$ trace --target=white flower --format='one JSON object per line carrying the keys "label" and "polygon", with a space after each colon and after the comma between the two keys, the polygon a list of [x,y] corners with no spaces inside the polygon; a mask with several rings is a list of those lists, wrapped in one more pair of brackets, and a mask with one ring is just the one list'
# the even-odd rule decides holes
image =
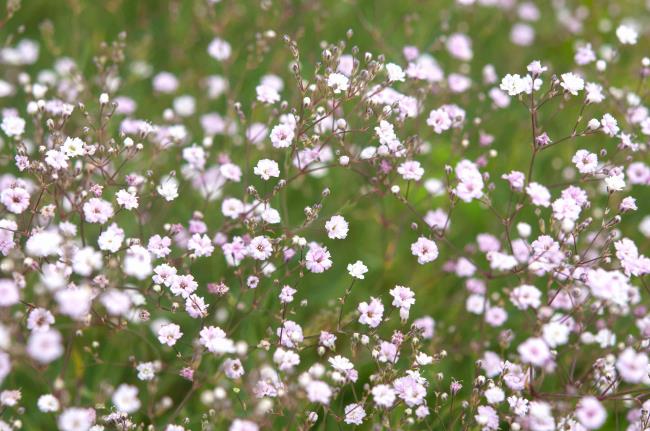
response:
{"label": "white flower", "polygon": [[158,331],[158,339],[161,344],[165,344],[169,346],[173,346],[180,339],[183,334],[180,329],[180,326],[172,323],[162,325]]}
{"label": "white flower", "polygon": [[625,25],[620,25],[616,31],[616,35],[619,41],[623,44],[635,45],[637,42],[638,35],[637,31],[633,28],[629,26]]}
{"label": "white flower", "polygon": [[76,138],[67,137],[63,144],[61,148],[63,152],[67,157],[72,158],[84,155],[85,151],[84,146],[84,142],[80,138],[74,137]]}
{"label": "white flower", "polygon": [[57,398],[51,394],[46,394],[39,397],[37,404],[38,408],[41,412],[55,412],[59,410],[60,404]]}
{"label": "white flower", "polygon": [[331,73],[328,78],[327,84],[333,91],[336,94],[347,91],[349,86],[349,79],[344,75],[340,73]]}
{"label": "white flower", "polygon": [[208,47],[208,54],[215,59],[219,61],[223,61],[228,59],[231,54],[231,47],[229,43],[219,38],[214,38]]}
{"label": "white flower", "polygon": [[359,260],[355,262],[355,263],[347,265],[347,269],[349,273],[352,277],[360,279],[365,279],[364,275],[367,271],[368,273],[368,268],[364,265],[362,261]]}
{"label": "white flower", "polygon": [[256,89],[257,100],[261,102],[269,104],[273,104],[279,101],[281,97],[276,89],[270,85],[266,85],[262,84],[257,86]]}
{"label": "white flower", "polygon": [[175,177],[171,176],[165,176],[161,181],[157,188],[157,192],[167,201],[172,201],[178,197],[178,186],[179,184]]}
{"label": "white flower", "polygon": [[526,91],[526,84],[525,80],[521,78],[519,74],[510,75],[512,74],[506,74],[502,79],[500,85],[500,89],[506,92],[511,96],[516,96]]}
{"label": "white flower", "polygon": [[280,173],[278,163],[273,160],[267,159],[260,159],[254,169],[254,174],[260,176],[263,180],[267,181],[272,177],[279,177]]}
{"label": "white flower", "polygon": [[271,131],[270,136],[272,144],[274,148],[286,148],[290,146],[295,136],[294,130],[294,126],[287,124],[279,124],[274,127]]}
{"label": "white flower", "polygon": [[325,228],[330,239],[344,239],[348,236],[349,227],[348,223],[343,217],[339,215],[335,215],[330,218],[325,224]]}
{"label": "white flower", "polygon": [[403,82],[405,79],[405,73],[399,65],[393,63],[389,63],[385,65],[388,77],[389,82],[394,82],[398,81]]}
{"label": "white flower", "polygon": [[25,129],[25,120],[19,117],[15,116],[5,116],[2,121],[0,127],[8,137],[18,137],[22,135]]}
{"label": "white flower", "polygon": [[609,176],[607,176],[604,181],[609,191],[621,191],[625,186],[624,174],[621,170],[613,169]]}
{"label": "white flower", "polygon": [[560,85],[568,92],[574,96],[578,94],[578,92],[584,89],[584,80],[576,74],[569,72],[570,73],[565,73],[561,75],[562,81]]}
{"label": "white flower", "polygon": [[139,409],[142,404],[138,398],[138,387],[126,384],[121,384],[113,394],[112,401],[118,411],[128,413],[133,413]]}

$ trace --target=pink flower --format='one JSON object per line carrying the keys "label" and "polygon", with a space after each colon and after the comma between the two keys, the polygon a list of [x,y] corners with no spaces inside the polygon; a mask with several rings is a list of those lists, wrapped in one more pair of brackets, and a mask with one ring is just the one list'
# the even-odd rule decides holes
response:
{"label": "pink flower", "polygon": [[588,152],[587,150],[581,149],[576,152],[572,159],[572,161],[576,166],[579,172],[584,174],[587,173],[596,173],[598,166],[598,159],[596,154]]}
{"label": "pink flower", "polygon": [[433,128],[435,133],[440,134],[452,127],[452,122],[450,117],[446,110],[441,108],[430,111],[429,116],[426,123]]}
{"label": "pink flower", "polygon": [[306,268],[310,271],[314,273],[321,273],[327,270],[332,266],[332,262],[330,258],[330,254],[326,247],[322,247],[317,244],[311,244],[305,256]]}
{"label": "pink flower", "polygon": [[303,342],[304,338],[302,328],[299,324],[291,320],[286,320],[281,327],[277,328],[276,333],[280,339],[281,344],[286,347],[290,348],[294,348]]}
{"label": "pink flower", "polygon": [[30,201],[30,196],[25,188],[18,186],[11,186],[13,187],[8,187],[2,190],[0,194],[0,200],[7,209],[9,211],[15,214],[19,214],[25,211],[29,207]]}
{"label": "pink flower", "polygon": [[179,325],[171,323],[160,326],[158,333],[158,339],[162,345],[163,344],[170,346],[174,346],[178,340],[182,337],[183,334],[180,329]]}
{"label": "pink flower", "polygon": [[366,413],[364,409],[362,404],[352,403],[345,406],[344,410],[345,414],[344,421],[346,424],[357,425],[361,425],[363,420],[366,416]]}
{"label": "pink flower", "polygon": [[633,384],[640,383],[646,379],[647,380],[649,363],[648,356],[644,353],[638,353],[630,347],[628,347],[621,353],[619,355],[616,362],[616,369],[618,372],[621,379],[626,382]]}
{"label": "pink flower", "polygon": [[426,395],[426,389],[419,380],[419,379],[411,375],[410,375],[396,379],[393,383],[393,387],[397,396],[405,402],[407,406],[412,407],[422,404]]}
{"label": "pink flower", "polygon": [[189,241],[187,246],[189,250],[193,252],[195,256],[199,257],[204,256],[209,256],[213,254],[214,248],[210,239],[207,235],[201,235],[197,233],[193,235]]}
{"label": "pink flower", "polygon": [[294,126],[287,124],[278,124],[271,130],[270,137],[273,147],[278,148],[286,148],[290,146],[295,136],[294,131]]}
{"label": "pink flower", "polygon": [[413,255],[418,257],[418,263],[423,264],[431,262],[437,259],[438,255],[438,248],[435,242],[424,237],[420,237],[416,242],[411,245],[411,251]]}
{"label": "pink flower", "polygon": [[526,188],[526,191],[531,200],[532,204],[536,206],[548,207],[550,205],[550,201],[551,195],[547,188],[540,184],[535,182],[531,182]]}
{"label": "pink flower", "polygon": [[206,326],[199,333],[200,337],[199,341],[207,350],[220,356],[229,353],[235,353],[235,347],[234,342],[227,337],[225,332],[221,328],[213,326]]}
{"label": "pink flower", "polygon": [[252,239],[248,247],[248,254],[253,258],[257,260],[265,260],[269,258],[273,252],[273,247],[271,243],[266,236],[258,236]]}
{"label": "pink flower", "polygon": [[510,186],[513,190],[522,191],[525,184],[525,176],[522,172],[516,171],[511,171],[510,173],[502,175],[503,179],[509,182]]}
{"label": "pink flower", "polygon": [[483,431],[497,430],[499,427],[499,418],[496,411],[492,407],[488,406],[479,406],[477,409],[477,414],[474,416],[476,421],[479,425]]}
{"label": "pink flower", "polygon": [[107,222],[113,216],[114,212],[112,205],[108,201],[98,198],[92,198],[83,205],[84,217],[87,222],[92,223],[96,223],[103,224]]}
{"label": "pink flower", "polygon": [[588,429],[600,429],[605,422],[607,417],[606,410],[598,399],[592,396],[588,396],[583,398],[582,398],[578,404],[576,411],[576,417],[583,426]]}
{"label": "pink flower", "polygon": [[376,328],[381,322],[383,317],[384,307],[380,300],[376,298],[371,298],[370,303],[363,302],[358,305],[358,311],[360,314],[358,322],[369,326],[372,328]]}
{"label": "pink flower", "polygon": [[424,169],[423,169],[418,161],[405,161],[399,166],[397,170],[404,180],[408,180],[419,181],[422,177],[424,173]]}
{"label": "pink flower", "polygon": [[26,350],[28,355],[35,360],[43,364],[47,364],[57,359],[62,356],[64,351],[61,334],[57,330],[51,329],[32,332],[27,342]]}
{"label": "pink flower", "polygon": [[535,366],[541,367],[547,364],[552,358],[550,350],[548,346],[542,338],[530,338],[520,345],[517,350],[521,357],[522,362],[534,365]]}
{"label": "pink flower", "polygon": [[399,308],[404,308],[408,310],[415,302],[415,293],[408,287],[397,285],[389,291],[390,294],[393,298],[392,305]]}

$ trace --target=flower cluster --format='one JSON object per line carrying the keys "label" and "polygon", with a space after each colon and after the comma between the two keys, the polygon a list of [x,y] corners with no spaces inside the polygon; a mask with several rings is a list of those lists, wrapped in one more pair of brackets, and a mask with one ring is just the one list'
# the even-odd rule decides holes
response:
{"label": "flower cluster", "polygon": [[[377,429],[582,430],[606,429],[608,421],[626,421],[630,431],[649,427],[650,341],[650,217],[641,213],[648,210],[650,111],[646,105],[650,58],[636,58],[637,27],[627,22],[612,30],[608,45],[599,38],[576,46],[574,59],[532,61],[506,70],[476,58],[471,31],[444,32],[427,52],[409,44],[399,54],[362,52],[354,43],[353,31],[337,43],[325,43],[313,62],[296,39],[260,32],[250,61],[273,48],[284,55],[281,66],[253,82],[232,72],[240,43],[221,34],[203,45],[205,60],[222,74],[207,74],[197,83],[130,57],[126,33],[99,48],[92,77],[69,56],[39,69],[40,44],[26,38],[0,50],[0,96],[12,102],[1,114],[3,172],[0,178],[0,429],[58,429],[62,431],[227,429],[233,431],[369,425]],[[533,45],[539,11],[533,2],[521,2],[509,37],[515,46]],[[516,2],[458,1],[458,11],[496,7],[511,10]],[[124,69],[147,87],[147,99],[130,98]],[[513,116],[526,134],[512,135],[498,123]],[[570,29],[582,25],[583,15],[557,12]],[[149,98],[165,106],[158,113],[143,109]],[[620,82],[628,56],[636,71]]]}

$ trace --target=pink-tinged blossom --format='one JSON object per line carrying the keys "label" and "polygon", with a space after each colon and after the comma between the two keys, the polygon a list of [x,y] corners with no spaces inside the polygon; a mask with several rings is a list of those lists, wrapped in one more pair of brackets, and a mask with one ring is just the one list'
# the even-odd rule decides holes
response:
{"label": "pink-tinged blossom", "polygon": [[389,82],[403,82],[406,76],[403,70],[399,65],[393,63],[389,63],[385,65],[387,76]]}
{"label": "pink-tinged blossom", "polygon": [[328,405],[330,401],[333,394],[332,390],[328,384],[322,381],[318,380],[313,380],[315,381],[308,382],[306,387],[307,397],[308,400],[313,403],[318,403],[324,405]]}
{"label": "pink-tinged blossom", "polygon": [[96,414],[95,410],[91,408],[73,407],[69,407],[62,412],[57,421],[58,427],[60,431],[90,431],[96,419]]}
{"label": "pink-tinged blossom", "polygon": [[539,338],[530,338],[518,346],[517,350],[521,358],[522,362],[536,366],[541,367],[545,365],[552,360],[550,349],[543,339]]}
{"label": "pink-tinged blossom", "polygon": [[7,256],[11,250],[15,247],[15,243],[14,239],[15,235],[14,233],[18,228],[18,227],[15,221],[6,219],[0,219],[0,252],[3,256]]}
{"label": "pink-tinged blossom", "polygon": [[197,233],[192,236],[188,242],[188,250],[192,251],[196,257],[211,256],[214,250],[211,239],[206,235],[201,235]]}
{"label": "pink-tinged blossom", "polygon": [[295,352],[291,350],[287,350],[279,348],[273,353],[273,360],[276,365],[280,371],[291,373],[300,363],[300,359],[299,355]]}
{"label": "pink-tinged blossom", "polygon": [[396,379],[393,383],[393,387],[397,396],[405,402],[407,406],[412,407],[422,404],[426,395],[426,389],[418,377],[418,376],[410,375]]}
{"label": "pink-tinged blossom", "polygon": [[606,112],[603,116],[600,122],[603,132],[612,137],[616,136],[620,130],[616,119],[610,114]]}
{"label": "pink-tinged blossom", "polygon": [[600,429],[605,423],[607,416],[606,410],[598,399],[593,396],[588,396],[581,399],[578,404],[575,415],[579,422],[587,429]]}
{"label": "pink-tinged blossom", "polygon": [[303,342],[304,338],[302,328],[299,324],[291,320],[286,320],[281,327],[277,328],[276,333],[280,339],[280,343],[284,346],[288,348],[295,348]]}
{"label": "pink-tinged blossom", "polygon": [[483,431],[491,431],[499,429],[499,418],[496,411],[493,407],[487,406],[480,406],[477,408],[477,412],[474,417],[476,421],[479,425]]}
{"label": "pink-tinged blossom", "polygon": [[353,425],[362,425],[363,421],[366,416],[366,412],[364,409],[362,404],[354,403],[345,406],[344,410],[345,414],[344,421],[346,424]]}
{"label": "pink-tinged blossom", "polygon": [[378,407],[388,409],[392,407],[396,399],[396,393],[390,385],[381,384],[373,387],[371,391],[373,398],[374,402]]}
{"label": "pink-tinged blossom", "polygon": [[30,311],[28,316],[27,323],[27,328],[33,331],[46,331],[50,329],[50,325],[53,325],[55,322],[55,318],[53,314],[48,310],[43,308],[35,308]]}
{"label": "pink-tinged blossom", "polygon": [[546,207],[550,206],[551,195],[547,188],[540,184],[535,182],[531,182],[526,188],[526,192],[530,198],[533,205],[537,206]]}
{"label": "pink-tinged blossom", "polygon": [[112,401],[118,411],[126,413],[134,413],[141,407],[141,403],[138,397],[138,387],[126,384],[121,384],[115,391],[112,396]]}
{"label": "pink-tinged blossom", "polygon": [[472,46],[472,42],[470,38],[465,34],[461,33],[454,33],[448,37],[446,43],[446,47],[449,53],[454,57],[463,61],[468,61],[472,59],[473,55]]}
{"label": "pink-tinged blossom", "polygon": [[221,61],[225,61],[230,57],[232,49],[230,44],[226,41],[222,39],[217,37],[212,40],[208,46],[207,51],[210,56],[216,60]]}
{"label": "pink-tinged blossom", "polygon": [[593,173],[597,172],[598,166],[598,159],[596,154],[583,149],[576,152],[572,159],[572,161],[576,166],[579,172],[584,174]]}
{"label": "pink-tinged blossom", "polygon": [[277,102],[281,99],[280,95],[276,89],[269,85],[261,84],[256,87],[257,100],[263,103],[268,104],[273,104]]}
{"label": "pink-tinged blossom", "polygon": [[399,308],[404,308],[408,310],[415,302],[415,293],[408,287],[397,285],[389,291],[390,294],[393,298],[392,305]]}
{"label": "pink-tinged blossom", "polygon": [[433,318],[429,316],[425,316],[417,319],[413,323],[413,327],[417,328],[421,332],[423,339],[429,339],[433,338],[434,333],[435,329],[435,322]]}
{"label": "pink-tinged blossom", "polygon": [[29,207],[30,201],[30,196],[25,188],[18,186],[11,186],[3,189],[0,193],[0,200],[9,212],[16,214],[21,214]]}
{"label": "pink-tinged blossom", "polygon": [[208,326],[201,329],[199,334],[200,338],[199,342],[203,346],[210,352],[220,356],[229,353],[235,353],[235,346],[233,341],[227,337],[225,332],[221,328],[213,326]]}
{"label": "pink-tinged blossom", "polygon": [[229,359],[224,360],[222,367],[226,376],[231,379],[237,379],[243,376],[245,373],[244,367],[241,363],[240,359]]}
{"label": "pink-tinged blossom", "polygon": [[208,316],[208,311],[207,313],[208,306],[205,302],[204,298],[199,296],[195,294],[191,294],[186,298],[185,303],[185,309],[188,314],[193,318],[197,319],[204,318]]}
{"label": "pink-tinged blossom", "polygon": [[105,224],[114,214],[114,210],[110,202],[99,198],[92,198],[83,205],[84,217],[88,223],[94,223]]}
{"label": "pink-tinged blossom", "polygon": [[518,191],[522,191],[524,187],[525,183],[525,176],[522,172],[516,171],[511,171],[510,173],[502,175],[502,179],[506,180],[509,184],[512,189]]}
{"label": "pink-tinged blossom", "polygon": [[286,286],[283,286],[280,293],[279,298],[282,303],[289,303],[293,302],[294,298],[294,294],[298,291],[297,290],[288,285],[284,285]]}
{"label": "pink-tinged blossom", "polygon": [[626,186],[625,179],[625,175],[622,169],[618,167],[615,167],[610,170],[609,174],[605,177],[604,181],[606,186],[608,190],[614,192],[623,190]]}
{"label": "pink-tinged blossom", "polygon": [[139,202],[138,204],[138,199],[137,195],[133,192],[122,189],[116,193],[116,200],[119,205],[124,208],[128,210],[132,210],[138,208]]}
{"label": "pink-tinged blossom", "polygon": [[16,304],[20,301],[20,295],[18,287],[14,281],[10,279],[0,279],[0,307],[9,307]]}
{"label": "pink-tinged blossom", "polygon": [[384,311],[384,307],[380,300],[376,298],[371,298],[369,303],[364,301],[359,304],[357,308],[360,314],[359,319],[359,323],[366,325],[372,328],[376,328],[381,323],[383,316]]}
{"label": "pink-tinged blossom", "polygon": [[432,127],[435,133],[440,134],[445,131],[451,128],[452,122],[450,117],[446,110],[441,108],[430,111],[430,112],[426,122],[428,125]]}
{"label": "pink-tinged blossom", "polygon": [[62,356],[64,352],[63,341],[61,334],[56,329],[49,329],[42,331],[33,331],[28,340],[27,339],[26,351],[29,356],[36,361],[42,364],[49,364]]}
{"label": "pink-tinged blossom", "polygon": [[437,259],[439,253],[438,248],[435,242],[431,240],[424,237],[420,237],[415,243],[411,244],[411,250],[412,254],[418,258],[418,264],[425,264],[433,261]]}
{"label": "pink-tinged blossom", "polygon": [[171,251],[171,239],[166,236],[162,237],[157,234],[150,238],[147,245],[147,249],[151,254],[157,258],[161,258],[167,256]]}
{"label": "pink-tinged blossom", "polygon": [[454,191],[459,198],[465,202],[470,202],[474,199],[478,199],[482,197],[484,184],[483,178],[476,164],[468,160],[463,160],[456,165],[455,172],[459,182]]}
{"label": "pink-tinged blossom", "polygon": [[183,334],[179,325],[170,323],[161,326],[157,333],[158,339],[160,343],[169,346],[174,346]]}
{"label": "pink-tinged blossom", "polygon": [[286,124],[278,124],[271,130],[270,137],[273,147],[278,148],[286,148],[291,145],[295,135],[293,126]]}
{"label": "pink-tinged blossom", "polygon": [[648,372],[649,362],[647,354],[641,352],[637,352],[629,346],[624,351],[620,353],[616,361],[616,369],[618,372],[621,379],[627,383],[636,384],[647,380],[648,376]]}
{"label": "pink-tinged blossom", "polygon": [[330,253],[326,248],[314,243],[310,244],[310,245],[305,257],[306,268],[311,272],[316,273],[321,273],[331,268],[332,264],[332,260],[330,258]]}
{"label": "pink-tinged blossom", "polygon": [[624,238],[614,243],[616,252],[616,256],[620,261],[624,271],[627,276],[641,276],[650,273],[650,258],[639,254],[637,246],[635,245],[633,241],[627,238]]}
{"label": "pink-tinged blossom", "polygon": [[422,177],[424,173],[424,169],[423,169],[418,161],[405,161],[399,166],[397,170],[404,180],[408,180],[419,181]]}
{"label": "pink-tinged blossom", "polygon": [[265,260],[269,258],[273,252],[273,247],[271,243],[267,237],[263,236],[259,236],[252,239],[248,247],[248,254],[253,258],[257,260]]}

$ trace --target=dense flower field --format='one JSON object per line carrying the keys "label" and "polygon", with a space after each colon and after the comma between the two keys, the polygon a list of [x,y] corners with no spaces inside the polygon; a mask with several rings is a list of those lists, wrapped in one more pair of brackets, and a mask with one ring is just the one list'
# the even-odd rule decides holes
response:
{"label": "dense flower field", "polygon": [[349,1],[231,0],[60,2],[7,0],[0,22],[0,349],[0,430],[338,430],[355,428],[375,430],[649,430],[650,424],[650,97],[650,3],[495,0],[418,1]]}

